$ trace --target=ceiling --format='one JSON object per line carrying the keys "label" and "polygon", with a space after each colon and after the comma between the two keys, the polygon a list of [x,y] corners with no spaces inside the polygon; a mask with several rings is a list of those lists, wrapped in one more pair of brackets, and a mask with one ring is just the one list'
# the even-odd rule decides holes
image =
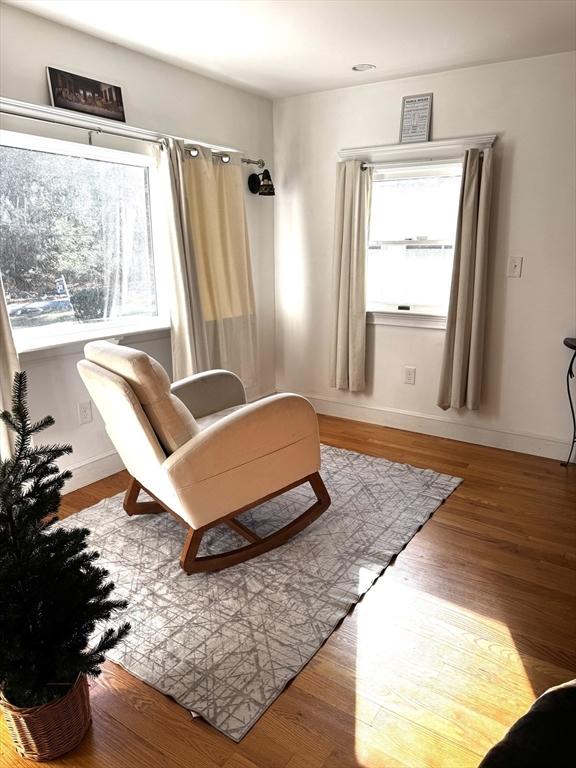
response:
{"label": "ceiling", "polygon": [[[499,61],[532,57],[576,49],[576,0],[6,0],[10,4],[193,71],[269,96],[280,97]],[[350,67],[363,62],[377,65],[373,72],[355,73]]]}

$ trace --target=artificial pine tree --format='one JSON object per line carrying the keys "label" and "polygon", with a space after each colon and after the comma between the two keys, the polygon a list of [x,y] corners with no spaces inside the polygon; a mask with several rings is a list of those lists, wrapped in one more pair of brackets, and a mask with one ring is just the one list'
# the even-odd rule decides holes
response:
{"label": "artificial pine tree", "polygon": [[14,375],[12,411],[3,411],[0,418],[16,435],[14,455],[0,463],[0,691],[11,704],[21,707],[37,706],[64,695],[75,682],[80,673],[97,677],[106,652],[114,647],[130,630],[126,622],[116,629],[106,628],[97,641],[91,641],[98,625],[127,605],[125,601],[110,599],[114,586],[107,578],[109,572],[94,565],[99,553],[87,549],[88,528],[77,528],[68,530],[54,524],[59,507],[62,485],[71,476],[70,472],[59,472],[55,461],[72,450],[69,445],[32,446],[31,437],[53,424],[54,420],[49,416],[35,423],[31,422],[27,404],[27,375],[23,372]]}

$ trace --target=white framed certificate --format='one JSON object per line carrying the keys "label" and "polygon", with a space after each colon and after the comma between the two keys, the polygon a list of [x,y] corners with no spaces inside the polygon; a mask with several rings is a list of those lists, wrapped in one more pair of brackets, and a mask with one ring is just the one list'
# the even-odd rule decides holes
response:
{"label": "white framed certificate", "polygon": [[400,135],[400,143],[427,142],[430,138],[430,133],[433,93],[427,93],[403,97],[402,104]]}

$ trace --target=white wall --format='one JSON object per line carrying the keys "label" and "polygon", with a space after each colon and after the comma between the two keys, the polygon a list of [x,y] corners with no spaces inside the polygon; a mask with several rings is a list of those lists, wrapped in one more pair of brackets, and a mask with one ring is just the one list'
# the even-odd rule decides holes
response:
{"label": "white wall", "polygon": [[[563,337],[576,335],[575,135],[576,61],[574,54],[560,54],[289,98],[274,103],[276,211],[275,225],[277,300],[277,379],[278,387],[311,396],[319,411],[555,457],[565,457],[571,432],[564,382],[570,353],[562,345]],[[378,326],[368,328],[369,389],[361,395],[328,388],[328,359],[332,319],[331,290],[335,165],[339,148],[397,143],[402,95],[434,92],[432,139],[498,133],[496,185],[493,216],[484,395],[481,412],[443,412],[435,406],[444,331],[437,330]],[[506,279],[506,264],[510,255],[525,257],[522,279]],[[406,363],[417,367],[416,386],[403,385],[400,372]]]}
{"label": "white wall", "polygon": [[[320,411],[558,457],[566,454],[570,423],[563,380],[569,355],[561,343],[563,336],[576,334],[576,265],[574,177],[575,55],[563,54],[284,99],[274,106],[276,200],[247,196],[259,320],[261,394],[275,389],[273,203],[276,209],[276,364],[278,388],[311,395]],[[379,326],[368,328],[369,386],[365,394],[353,395],[329,389],[327,379],[331,318],[331,277],[335,164],[339,148],[397,142],[402,95],[434,91],[433,139],[497,132],[498,173],[494,219],[484,404],[480,413],[442,413],[435,404],[443,331]],[[49,103],[44,66],[51,65],[121,84],[129,124],[237,147],[251,156],[272,160],[272,105],[265,99],[122,48],[1,4],[0,94],[35,103]],[[82,349],[74,347],[25,356],[22,363],[29,370],[33,413],[39,416],[49,412],[58,420],[49,438],[72,442],[76,451],[69,461],[76,469],[75,486],[110,473],[119,465],[97,414],[92,425],[77,426],[77,405],[86,395],[74,369]],[[170,367],[169,340],[164,333],[131,340]],[[507,256],[524,256],[524,275],[519,281],[505,278]],[[417,365],[417,384],[411,387],[400,383],[404,364]],[[19,130],[33,130],[32,124],[20,122]]]}
{"label": "white wall", "polygon": [[[122,86],[127,122],[132,125],[240,149],[249,156],[272,162],[272,103],[266,99],[123,48],[6,5],[0,5],[0,92],[2,96],[40,104],[49,104],[45,67],[49,65],[98,78]],[[71,346],[57,352],[24,355],[21,363],[29,372],[31,406],[35,417],[51,413],[58,423],[47,435],[52,440],[71,442],[75,448],[68,464],[78,468],[70,489],[111,473],[120,466],[97,413],[92,424],[78,426],[77,403],[88,398],[74,367],[81,355],[80,346]],[[274,390],[274,302],[273,201],[247,193],[246,200],[251,243],[259,328],[260,370],[260,395]],[[156,355],[170,370],[170,343],[167,333],[125,341]],[[2,123],[5,128],[32,132],[48,130],[29,121],[4,119]],[[70,129],[63,137],[86,140]]]}

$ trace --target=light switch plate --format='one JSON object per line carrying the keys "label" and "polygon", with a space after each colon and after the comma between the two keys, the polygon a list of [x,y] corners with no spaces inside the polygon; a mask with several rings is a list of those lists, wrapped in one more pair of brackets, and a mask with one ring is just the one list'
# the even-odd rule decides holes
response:
{"label": "light switch plate", "polygon": [[416,376],[416,366],[404,366],[404,383],[407,384],[414,385]]}
{"label": "light switch plate", "polygon": [[510,257],[508,262],[507,277],[520,278],[522,274],[523,257],[520,256],[516,257]]}
{"label": "light switch plate", "polygon": [[87,424],[92,422],[92,408],[91,401],[86,401],[78,404],[78,419],[80,425]]}

